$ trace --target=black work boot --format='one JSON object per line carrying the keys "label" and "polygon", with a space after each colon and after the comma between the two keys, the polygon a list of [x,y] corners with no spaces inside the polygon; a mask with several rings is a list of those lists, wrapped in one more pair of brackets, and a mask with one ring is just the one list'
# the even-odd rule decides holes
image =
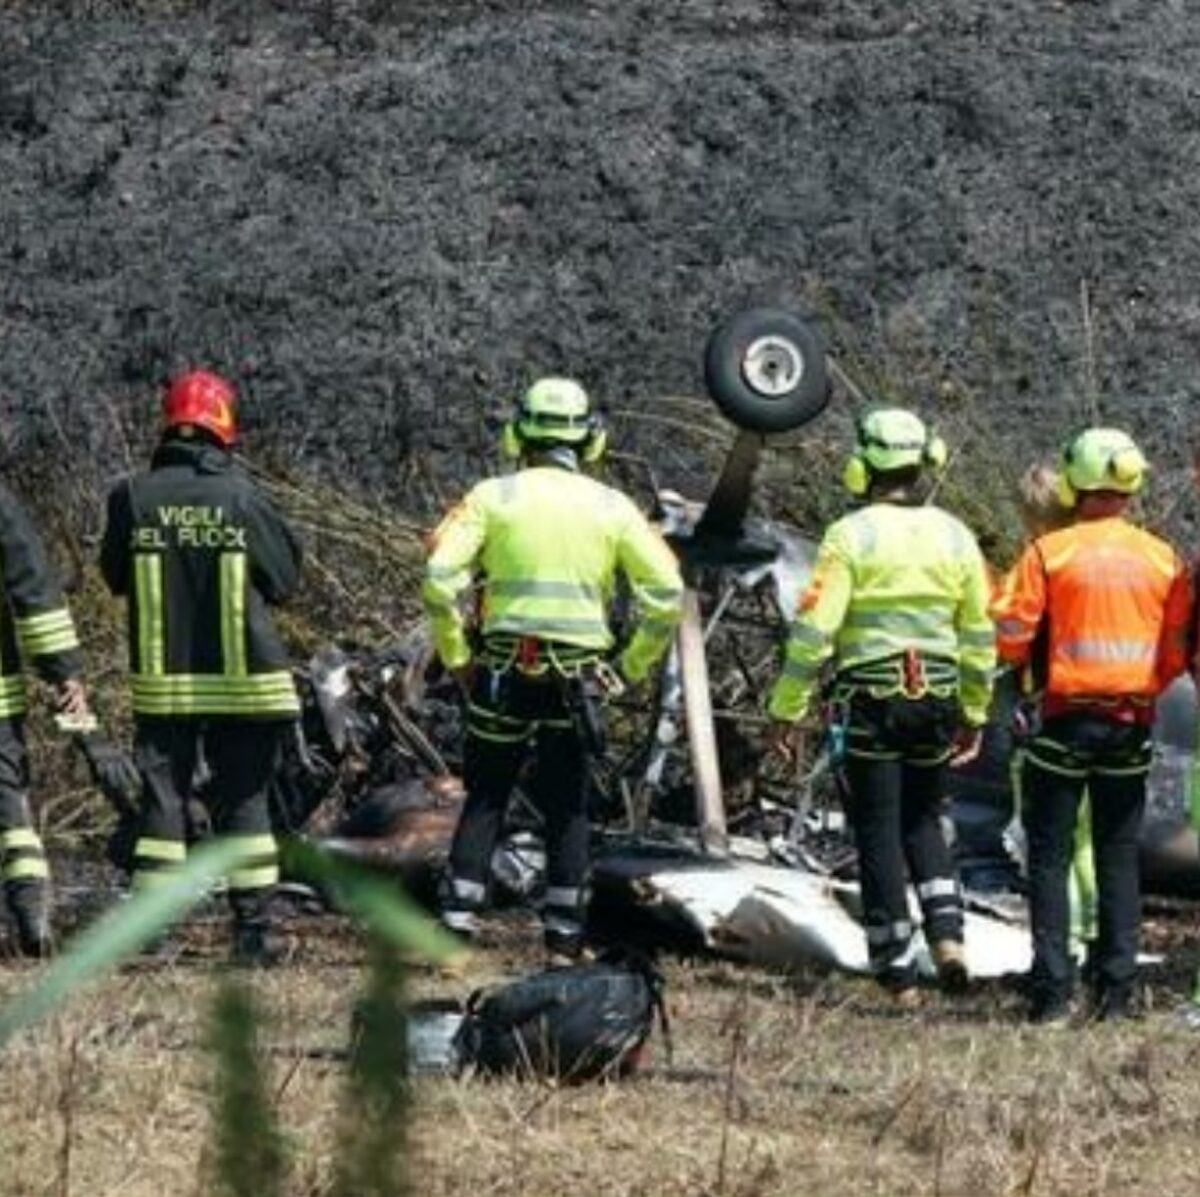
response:
{"label": "black work boot", "polygon": [[238,894],[231,899],[234,912],[232,958],[234,965],[256,968],[271,968],[283,963],[288,955],[286,947],[277,936],[269,910],[269,894],[254,895]]}
{"label": "black work boot", "polygon": [[7,904],[15,925],[19,950],[25,956],[31,958],[45,958],[52,954],[53,938],[50,923],[49,883],[43,878],[24,878],[7,882],[5,888]]}

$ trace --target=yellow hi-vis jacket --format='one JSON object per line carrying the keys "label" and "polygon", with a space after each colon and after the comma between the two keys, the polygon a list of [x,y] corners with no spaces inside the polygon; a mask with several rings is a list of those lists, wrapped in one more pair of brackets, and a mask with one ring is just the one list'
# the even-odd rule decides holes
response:
{"label": "yellow hi-vis jacket", "polygon": [[585,475],[555,466],[537,466],[478,483],[434,531],[422,593],[441,659],[449,669],[467,664],[471,654],[459,601],[470,591],[476,570],[482,573],[482,634],[533,638],[604,653],[614,644],[606,613],[617,570],[625,573],[641,618],[620,660],[621,671],[631,682],[644,678],[670,642],[681,609],[682,583],[677,562],[666,543],[627,496]]}
{"label": "yellow hi-vis jacket", "polygon": [[989,589],[983,559],[973,535],[960,521],[938,508],[879,502],[863,508],[835,522],[827,530],[788,639],[783,670],[771,694],[768,708],[775,719],[790,721],[801,718],[810,703],[824,662],[835,654],[838,676],[864,683],[873,695],[898,694],[904,691],[903,659],[913,649],[933,693],[956,693],[966,722],[979,727],[986,721],[996,657],[994,628],[988,613]]}

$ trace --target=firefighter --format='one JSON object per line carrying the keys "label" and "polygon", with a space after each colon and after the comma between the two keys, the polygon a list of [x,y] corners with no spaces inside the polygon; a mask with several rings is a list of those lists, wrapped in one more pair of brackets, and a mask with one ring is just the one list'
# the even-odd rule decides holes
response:
{"label": "firefighter", "polygon": [[916,1002],[916,947],[905,882],[905,862],[915,885],[933,958],[944,989],[961,990],[968,981],[964,952],[962,898],[941,824],[949,764],[968,762],[977,755],[989,705],[995,659],[994,630],[987,611],[988,580],[976,538],[955,517],[917,498],[922,473],[943,466],[947,448],[916,415],[898,408],[870,411],[857,425],[857,446],[844,473],[845,486],[864,505],[828,527],[787,641],[783,670],[769,697],[773,749],[789,754],[795,722],[805,715],[820,686],[823,667],[832,656],[831,712],[844,733],[848,810],[859,854],[863,916],[872,972],[903,1006]]}
{"label": "firefighter", "polygon": [[[504,452],[519,462],[517,472],[477,484],[433,533],[423,592],[442,663],[460,679],[469,700],[463,774],[468,797],[452,843],[443,906],[444,924],[470,939],[487,898],[490,859],[518,773],[531,749],[536,752],[538,781],[546,821],[547,883],[543,912],[544,943],[552,959],[572,959],[581,952],[588,854],[586,755],[598,749],[597,692],[614,672],[606,662],[615,641],[606,616],[617,571],[625,574],[641,621],[615,664],[627,683],[642,681],[670,642],[681,608],[682,585],[676,559],[629,498],[585,474],[584,467],[601,459],[607,437],[581,385],[569,379],[544,378],[525,391],[504,431]],[[479,627],[473,644],[460,609],[478,574],[481,584]]]}
{"label": "firefighter", "polygon": [[6,602],[0,610],[0,857],[6,902],[14,922],[20,951],[29,957],[47,956],[52,944],[49,911],[49,871],[43,844],[31,821],[27,793],[29,775],[24,729],[27,696],[21,670],[25,663],[54,688],[56,712],[65,725],[84,725],[91,719],[81,675],[82,661],[75,627],[48,562],[43,543],[20,503],[7,488],[0,485],[0,548]]}
{"label": "firefighter", "polygon": [[1137,835],[1144,806],[1155,698],[1186,667],[1191,591],[1187,570],[1171,546],[1127,521],[1127,506],[1142,486],[1147,462],[1126,432],[1095,427],[1080,434],[1063,451],[1060,469],[1061,499],[1077,516],[1070,526],[1039,537],[1026,548],[994,604],[1001,657],[1014,665],[1025,666],[1039,642],[1045,676],[1038,733],[1026,744],[1021,780],[1029,850],[1029,890],[1034,953],[1029,1016],[1035,1022],[1060,1023],[1068,1017],[1075,976],[1069,949],[1068,878],[1077,813],[1085,788],[1090,795],[1092,836],[1098,894],[1098,923],[1093,980],[1094,1013],[1102,1019],[1129,1016],[1135,983],[1140,904]]}
{"label": "firefighter", "polygon": [[288,599],[298,584],[301,556],[297,541],[272,504],[231,458],[237,430],[233,386],[213,373],[195,369],[171,380],[163,400],[163,434],[147,471],[122,482],[110,493],[101,554],[102,573],[114,594],[127,598],[135,724],[135,758],[143,780],[141,823],[134,850],[134,889],[158,884],[185,860],[186,812],[201,759],[209,767],[217,833],[238,841],[246,855],[228,880],[234,923],[234,959],[248,964],[274,964],[280,951],[271,934],[267,903],[278,878],[277,852],[269,818],[268,791],[282,747],[300,711],[286,655],[266,608]]}

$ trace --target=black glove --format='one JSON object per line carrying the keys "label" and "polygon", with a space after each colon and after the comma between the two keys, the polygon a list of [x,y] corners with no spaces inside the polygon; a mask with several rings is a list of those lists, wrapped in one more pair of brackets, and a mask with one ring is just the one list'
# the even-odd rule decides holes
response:
{"label": "black glove", "polygon": [[141,776],[129,754],[122,748],[96,734],[79,736],[77,742],[86,760],[94,783],[121,815],[131,814],[139,808],[141,796]]}

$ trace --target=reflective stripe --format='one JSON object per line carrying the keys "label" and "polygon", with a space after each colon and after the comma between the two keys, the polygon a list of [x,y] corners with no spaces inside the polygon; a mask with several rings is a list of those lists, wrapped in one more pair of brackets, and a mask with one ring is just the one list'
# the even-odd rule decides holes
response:
{"label": "reflective stripe", "polygon": [[1131,663],[1149,662],[1155,658],[1157,646],[1141,640],[1088,638],[1065,640],[1055,645],[1056,652],[1075,661],[1093,661]]}
{"label": "reflective stripe", "polygon": [[49,871],[47,861],[43,856],[17,858],[6,863],[3,869],[3,877],[7,881],[36,878],[49,878]]}
{"label": "reflective stripe", "polygon": [[927,900],[946,897],[957,898],[959,894],[959,888],[957,882],[951,878],[934,878],[919,884],[917,888],[918,897],[922,900]]}
{"label": "reflective stripe", "polygon": [[828,644],[831,638],[827,633],[819,629],[803,623],[794,623],[789,631],[788,640],[789,645],[810,645],[816,647],[823,647]]}
{"label": "reflective stripe", "polygon": [[79,642],[71,616],[65,607],[13,620],[21,651],[28,657],[32,657],[68,651],[78,647]]}
{"label": "reflective stripe", "polygon": [[156,676],[163,674],[165,667],[165,636],[163,603],[162,558],[157,554],[134,554],[135,588],[138,625],[138,670],[139,674]]}
{"label": "reflective stripe", "polygon": [[564,599],[573,599],[590,603],[602,602],[605,596],[601,587],[583,582],[515,579],[496,579],[487,581],[486,590],[489,595],[505,597],[540,597]]}
{"label": "reflective stripe", "polygon": [[821,664],[793,661],[789,659],[785,661],[780,677],[808,681],[819,675]]}
{"label": "reflective stripe", "polygon": [[184,842],[176,840],[159,839],[151,837],[142,837],[137,840],[134,851],[135,858],[174,863],[183,862],[186,858],[186,846]]}
{"label": "reflective stripe", "polygon": [[451,877],[449,884],[449,888],[454,897],[466,902],[481,903],[486,899],[486,886],[482,883],[467,879]]}
{"label": "reflective stripe", "polygon": [[25,712],[27,706],[25,685],[23,679],[18,675],[0,676],[0,719],[19,715]]}
{"label": "reflective stripe", "polygon": [[945,607],[925,608],[897,607],[875,609],[850,608],[842,627],[849,629],[870,629],[891,631],[899,635],[926,636],[941,639],[953,632],[952,611]]}
{"label": "reflective stripe", "polygon": [[868,944],[876,946],[907,942],[911,937],[913,932],[912,923],[904,919],[892,923],[881,925],[870,925],[865,928]]}
{"label": "reflective stripe", "polygon": [[230,889],[240,891],[256,890],[272,887],[278,883],[280,874],[278,864],[271,864],[252,867],[236,868],[230,871],[228,880]]}
{"label": "reflective stripe", "polygon": [[681,588],[646,585],[637,585],[636,590],[638,596],[643,597],[647,600],[664,604],[668,603],[677,605],[681,602],[683,592]]}
{"label": "reflective stripe", "polygon": [[42,849],[42,842],[38,833],[31,828],[13,828],[0,833],[0,850],[6,851],[24,848]]}
{"label": "reflective stripe", "polygon": [[991,648],[995,643],[995,630],[990,627],[986,629],[970,629],[958,631],[958,639],[961,646],[976,648]]}
{"label": "reflective stripe", "polygon": [[248,674],[246,641],[246,557],[244,553],[223,553],[220,558],[220,602],[223,669],[226,676],[244,677]]}
{"label": "reflective stripe", "polygon": [[555,634],[585,636],[604,641],[595,647],[607,647],[612,637],[607,625],[603,620],[589,616],[567,617],[558,616],[539,618],[506,613],[501,616],[489,618],[486,625],[486,633],[511,633],[549,637]]}
{"label": "reflective stripe", "polygon": [[293,715],[299,712],[299,703],[291,675],[285,671],[229,677],[218,674],[167,674],[155,676],[137,674],[132,677],[133,709],[140,714],[159,715],[220,714],[249,715]]}
{"label": "reflective stripe", "polygon": [[580,905],[583,894],[582,889],[567,887],[547,887],[544,900],[546,906],[551,907],[574,909]]}

